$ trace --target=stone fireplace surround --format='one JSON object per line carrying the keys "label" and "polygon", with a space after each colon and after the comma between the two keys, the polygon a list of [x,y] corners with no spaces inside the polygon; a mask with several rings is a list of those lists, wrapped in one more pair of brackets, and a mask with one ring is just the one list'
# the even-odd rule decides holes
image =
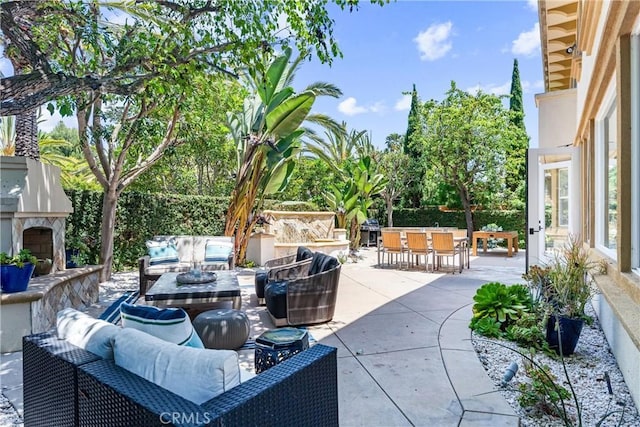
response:
{"label": "stone fireplace surround", "polygon": [[[32,278],[26,291],[0,295],[0,352],[21,351],[21,336],[48,330],[54,326],[57,311],[69,307],[82,309],[98,301],[99,289],[99,275],[102,265],[65,270],[65,218],[74,210],[61,185],[59,168],[27,158],[0,156],[0,251],[16,254],[25,247],[38,250],[39,255],[51,253],[53,274]],[[34,228],[44,232],[44,237],[40,238]],[[25,230],[31,230],[33,234],[27,233],[27,243],[24,234]]]}

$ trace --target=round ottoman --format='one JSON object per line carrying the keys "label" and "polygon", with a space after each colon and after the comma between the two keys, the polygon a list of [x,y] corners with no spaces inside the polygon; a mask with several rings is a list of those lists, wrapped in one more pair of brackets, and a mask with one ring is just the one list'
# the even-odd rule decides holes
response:
{"label": "round ottoman", "polygon": [[200,337],[205,347],[211,349],[227,349],[231,350],[236,349],[244,345],[249,336],[250,330],[250,323],[246,315],[243,311],[232,309],[216,309],[200,313],[193,321],[193,326]]}

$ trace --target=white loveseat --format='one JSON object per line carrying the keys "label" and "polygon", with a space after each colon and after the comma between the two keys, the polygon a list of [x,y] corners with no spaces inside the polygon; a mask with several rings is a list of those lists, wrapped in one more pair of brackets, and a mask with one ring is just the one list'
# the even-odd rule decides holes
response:
{"label": "white loveseat", "polygon": [[[169,272],[185,272],[197,266],[206,271],[235,268],[235,241],[233,236],[203,236],[181,235],[163,235],[157,236],[147,242],[148,253],[139,259],[140,295],[145,295],[150,285],[163,274]],[[154,256],[162,252],[163,256],[156,257],[154,263]],[[211,258],[207,257],[207,253],[211,254]]]}

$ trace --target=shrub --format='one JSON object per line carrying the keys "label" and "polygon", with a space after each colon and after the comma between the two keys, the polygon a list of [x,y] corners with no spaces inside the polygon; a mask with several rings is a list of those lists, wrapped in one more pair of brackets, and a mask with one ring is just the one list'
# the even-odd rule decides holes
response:
{"label": "shrub", "polygon": [[[479,288],[473,298],[475,302],[473,309],[474,314],[469,327],[484,335],[477,323],[486,317],[493,322],[499,323],[501,331],[505,331],[507,327],[521,317],[524,312],[528,312],[531,309],[532,305],[528,289],[521,285],[515,285],[509,286],[497,282],[493,282],[485,284]],[[487,321],[483,321],[482,326],[486,331],[488,325]]]}

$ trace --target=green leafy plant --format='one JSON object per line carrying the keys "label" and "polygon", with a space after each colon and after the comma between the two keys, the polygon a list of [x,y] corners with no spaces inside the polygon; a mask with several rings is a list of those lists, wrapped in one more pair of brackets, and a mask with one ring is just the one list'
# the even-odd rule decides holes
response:
{"label": "green leafy plant", "polygon": [[[503,332],[511,322],[512,323],[519,319],[524,312],[528,312],[531,307],[531,302],[528,289],[521,285],[515,285],[509,286],[496,282],[491,282],[484,285],[478,289],[474,297],[473,316],[470,327],[482,334],[477,328],[477,325],[480,320],[487,318],[500,324],[500,328]],[[486,321],[482,324],[486,326]]]}
{"label": "green leafy plant", "polygon": [[584,249],[576,236],[570,236],[568,242],[555,255],[554,259],[548,264],[549,270],[549,291],[548,299],[551,304],[554,314],[571,318],[584,318],[584,308],[589,299],[595,294],[596,290],[593,281],[592,275],[597,269],[597,264],[589,259],[588,252]]}
{"label": "green leafy plant", "polygon": [[542,326],[544,314],[535,311],[522,313],[521,317],[516,320],[513,324],[507,326],[504,336],[507,340],[513,341],[526,348],[544,349],[548,346],[545,340],[545,331]]}
{"label": "green leafy plant", "polygon": [[550,366],[535,364],[528,360],[525,364],[525,371],[530,378],[530,382],[521,383],[518,388],[521,393],[518,399],[519,404],[524,407],[533,407],[547,413],[562,417],[566,417],[566,413],[564,410],[564,401],[571,397],[570,391],[557,383],[557,378],[551,373]]}
{"label": "green leafy plant", "polygon": [[498,338],[502,337],[503,333],[501,328],[502,324],[492,318],[488,317],[485,317],[478,320],[473,323],[473,329],[478,333],[484,336],[494,338]]}
{"label": "green leafy plant", "polygon": [[[481,231],[503,231],[502,227],[494,223],[491,223],[481,227]],[[499,243],[503,243],[504,239],[489,238],[487,240],[487,248],[492,249],[497,247]]]}
{"label": "green leafy plant", "polygon": [[14,265],[22,269],[25,263],[30,263],[35,265],[37,262],[37,258],[30,253],[32,252],[28,249],[21,249],[18,254],[14,256],[10,256],[4,252],[0,253],[0,265]]}

